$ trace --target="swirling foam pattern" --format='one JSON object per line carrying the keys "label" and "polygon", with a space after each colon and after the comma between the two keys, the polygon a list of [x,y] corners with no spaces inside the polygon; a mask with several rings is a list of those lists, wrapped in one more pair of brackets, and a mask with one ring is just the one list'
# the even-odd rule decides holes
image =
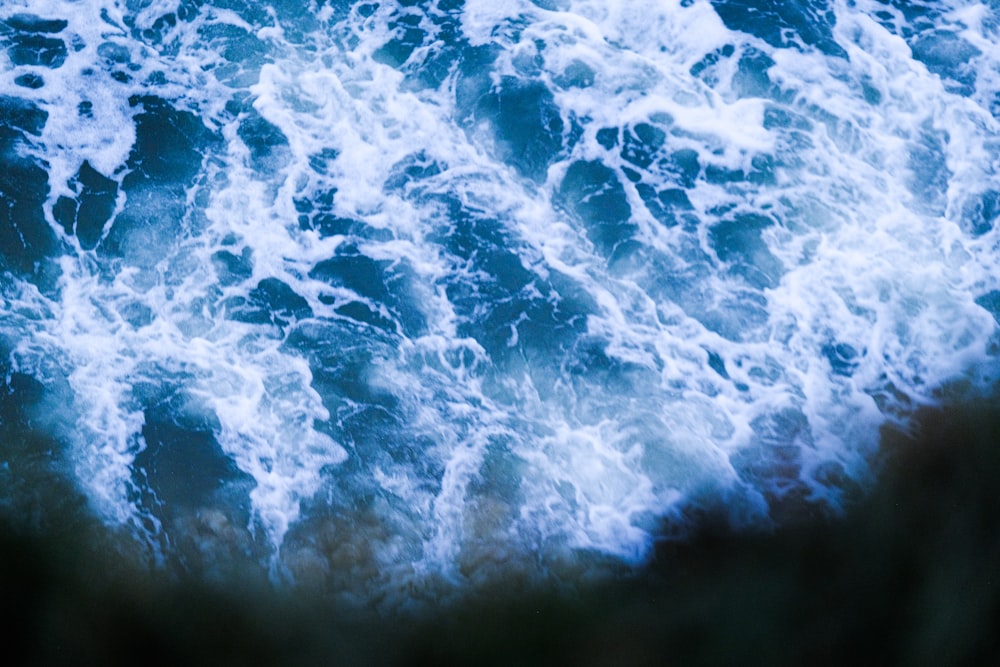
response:
{"label": "swirling foam pattern", "polygon": [[158,558],[210,559],[234,553],[266,563],[276,581],[313,582],[347,598],[390,605],[503,578],[570,580],[643,562],[656,536],[683,527],[688,507],[724,506],[734,522],[764,525],[803,510],[836,513],[870,483],[880,427],[937,400],[945,384],[987,388],[996,380],[1000,310],[1000,5],[978,0],[507,0],[310,0],[10,0],[0,8],[0,344],[11,376],[30,377],[44,390],[33,424],[61,443],[71,476],[106,523],[125,527]]}

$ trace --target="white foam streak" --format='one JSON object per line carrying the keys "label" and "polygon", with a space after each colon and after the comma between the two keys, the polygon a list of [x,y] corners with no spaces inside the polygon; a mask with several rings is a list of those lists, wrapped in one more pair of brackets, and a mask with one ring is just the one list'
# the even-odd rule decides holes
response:
{"label": "white foam streak", "polygon": [[[56,317],[49,321],[46,335],[39,337],[49,345],[36,353],[56,355],[72,391],[71,406],[59,419],[58,432],[73,443],[78,476],[98,511],[119,524],[135,519],[130,510],[132,489],[130,463],[142,446],[140,431],[144,422],[143,412],[130,408],[130,387],[138,355],[120,345],[127,327],[113,310],[106,308],[113,302],[97,280],[69,257],[64,257],[60,262],[63,273],[61,300],[56,306]],[[121,300],[129,295],[118,287],[115,295]]]}
{"label": "white foam streak", "polygon": [[299,518],[299,501],[310,498],[320,485],[319,468],[343,461],[347,453],[328,436],[315,431],[314,423],[330,419],[317,392],[310,387],[312,375],[304,360],[289,357],[278,350],[277,345],[249,348],[228,340],[212,343],[203,339],[188,341],[186,362],[193,365],[196,379],[188,393],[200,398],[220,421],[219,444],[244,472],[251,474],[258,484],[251,494],[251,501],[275,546],[279,546],[289,524]]}

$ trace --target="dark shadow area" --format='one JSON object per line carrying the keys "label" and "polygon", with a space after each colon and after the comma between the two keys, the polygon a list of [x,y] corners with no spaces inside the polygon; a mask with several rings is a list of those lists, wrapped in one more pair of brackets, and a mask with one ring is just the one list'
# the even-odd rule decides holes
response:
{"label": "dark shadow area", "polygon": [[212,583],[161,578],[127,565],[128,555],[110,548],[101,528],[78,520],[59,523],[59,513],[74,514],[73,502],[64,502],[44,523],[22,521],[5,504],[0,543],[0,602],[5,619],[4,662],[14,665],[162,664],[603,665],[838,665],[850,663],[928,665],[996,664],[1000,605],[1000,403],[994,397],[917,413],[911,436],[887,428],[883,436],[880,484],[841,519],[806,520],[766,533],[736,534],[708,510],[699,511],[698,527],[685,541],[663,541],[648,569],[633,577],[574,592],[518,591],[503,585],[465,602],[416,617],[378,617],[340,610],[305,592],[278,594],[252,578]]}

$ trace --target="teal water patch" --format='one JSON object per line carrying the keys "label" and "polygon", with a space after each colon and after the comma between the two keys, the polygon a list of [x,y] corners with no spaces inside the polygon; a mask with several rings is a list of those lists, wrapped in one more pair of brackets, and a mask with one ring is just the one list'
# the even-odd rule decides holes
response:
{"label": "teal water patch", "polygon": [[391,174],[383,186],[389,191],[405,191],[407,187],[438,175],[447,169],[447,165],[432,158],[424,151],[420,151],[405,158],[393,166]]}
{"label": "teal water patch", "polygon": [[288,140],[278,128],[263,118],[253,107],[249,107],[242,113],[237,132],[239,136],[250,150],[250,165],[256,170],[264,174],[275,173],[289,162]]}
{"label": "teal water patch", "polygon": [[985,294],[978,296],[975,300],[976,304],[988,311],[1000,325],[1000,290],[993,290]]}
{"label": "teal water patch", "polygon": [[69,183],[70,188],[78,193],[75,198],[60,196],[53,207],[53,215],[67,235],[76,235],[84,250],[93,250],[101,239],[105,226],[111,219],[116,207],[116,200],[118,193],[118,183],[95,170],[88,162],[84,161],[77,174]]}
{"label": "teal water patch", "polygon": [[915,58],[925,64],[929,70],[940,76],[946,81],[949,88],[955,92],[967,96],[975,92],[976,70],[971,61],[982,55],[981,51],[951,30],[936,30],[931,32],[922,34],[912,41],[911,46]]}
{"label": "teal water patch", "polygon": [[[276,278],[264,278],[245,296],[232,296],[223,303],[228,317],[241,322],[259,324],[272,324],[283,329],[298,320],[312,317],[313,312],[306,300],[295,292],[288,284]],[[237,270],[242,266],[236,263]]]}
{"label": "teal water patch", "polygon": [[572,288],[571,281],[554,271],[543,277],[526,267],[523,260],[525,249],[510,233],[501,221],[465,208],[455,201],[446,201],[446,223],[433,236],[458,262],[456,276],[447,287],[447,295],[459,318],[459,335],[473,337],[495,363],[501,363],[514,354],[549,360],[552,354],[568,345],[585,330],[586,315],[594,309]]}
{"label": "teal water patch", "polygon": [[14,80],[15,85],[34,90],[41,88],[45,85],[44,78],[40,75],[33,73],[26,73],[17,76]]}
{"label": "teal water patch", "polygon": [[136,487],[142,490],[143,504],[162,519],[173,517],[201,508],[218,504],[224,499],[227,506],[232,504],[222,497],[223,492],[233,487],[243,488],[244,522],[249,519],[246,494],[253,485],[253,478],[239,470],[221,449],[214,436],[220,427],[212,415],[192,413],[181,395],[175,394],[145,408],[142,432],[145,447],[135,457],[132,466]]}
{"label": "teal water patch", "polygon": [[300,323],[292,328],[285,340],[285,345],[301,354],[308,360],[312,376],[312,385],[318,391],[331,415],[337,415],[343,407],[343,398],[360,405],[375,405],[392,412],[398,401],[392,394],[374,385],[370,379],[373,363],[388,354],[391,349],[392,339],[388,333],[377,330],[372,331],[346,319],[321,322],[309,321]]}
{"label": "teal water patch", "polygon": [[49,191],[48,174],[42,161],[25,154],[25,149],[32,139],[40,135],[49,115],[32,102],[9,96],[0,96],[0,203],[0,268],[26,275],[40,276],[46,273],[46,260],[54,255],[58,248],[55,235],[45,219],[44,207]]}
{"label": "teal water patch", "polygon": [[1000,217],[1000,191],[991,189],[974,196],[965,204],[962,211],[961,222],[963,229],[974,236],[982,236],[995,228],[997,221]]}
{"label": "teal water patch", "polygon": [[679,188],[669,188],[657,191],[652,185],[645,183],[637,183],[636,188],[637,192],[651,215],[662,224],[669,227],[679,224],[678,216],[679,212],[692,211],[693,207],[685,191]]}
{"label": "teal water patch", "polygon": [[662,129],[648,123],[639,123],[631,128],[626,128],[623,132],[623,139],[621,153],[622,159],[642,169],[648,168],[652,164],[655,154],[663,145],[666,139],[666,134]]}
{"label": "teal water patch", "polygon": [[563,136],[566,126],[550,90],[540,81],[524,81],[508,77],[480,97],[475,106],[474,121],[487,120],[496,128],[499,144],[498,159],[511,164],[527,177],[538,182],[544,181],[549,165],[558,158],[563,148]]}
{"label": "teal water patch", "polygon": [[393,33],[393,37],[375,52],[372,57],[377,61],[395,67],[403,65],[410,57],[415,49],[421,46],[427,36],[427,31],[421,28],[422,17],[418,14],[398,14],[388,23],[388,27]]}
{"label": "teal water patch", "polygon": [[563,179],[559,194],[566,207],[583,221],[588,236],[602,255],[609,257],[621,246],[631,239],[638,229],[631,219],[631,207],[621,182],[614,171],[600,161],[578,161],[570,165]]}
{"label": "teal water patch", "polygon": [[31,101],[11,96],[0,96],[0,121],[5,130],[5,137],[7,144],[5,150],[9,152],[13,147],[14,142],[25,139],[30,135],[36,137],[40,136],[50,114]]}
{"label": "teal water patch", "polygon": [[56,69],[64,64],[68,55],[66,43],[61,39],[51,35],[66,29],[68,21],[57,19],[46,19],[28,14],[15,14],[0,23],[0,44],[5,44],[10,63],[16,66],[35,66]]}
{"label": "teal water patch", "polygon": [[762,237],[762,232],[774,224],[773,219],[757,214],[744,214],[720,221],[710,229],[709,236],[716,254],[721,261],[728,264],[732,273],[741,277],[749,285],[760,290],[776,287],[784,271],[781,263],[770,251],[766,242]]}
{"label": "teal water patch", "polygon": [[860,352],[848,343],[828,342],[820,349],[829,362],[834,373],[841,376],[850,377],[858,367],[864,355],[864,351]]}
{"label": "teal water patch", "polygon": [[796,48],[813,47],[827,55],[843,58],[847,57],[846,53],[833,37],[832,30],[836,23],[836,16],[829,0],[812,0],[805,2],[798,0],[712,0],[712,5],[729,29],[749,33],[777,48]]}
{"label": "teal water patch", "polygon": [[[321,237],[340,236],[371,241],[387,241],[392,239],[392,230],[375,227],[362,220],[339,213],[336,206],[336,188],[315,193],[310,197],[298,197],[292,201],[297,214],[297,221],[300,229],[314,231]],[[336,160],[336,152],[330,152],[325,154],[315,155],[310,158],[310,166],[319,173],[325,175],[326,169]]]}
{"label": "teal water patch", "polygon": [[126,164],[126,173],[121,183],[126,199],[123,210],[116,216],[109,231],[102,238],[98,250],[101,255],[123,258],[136,267],[150,268],[167,255],[184,236],[185,226],[192,222],[188,217],[187,193],[200,171],[204,152],[209,151],[217,139],[194,114],[176,109],[164,99],[154,96],[134,96],[129,101],[132,106],[142,108],[135,116],[136,139]]}
{"label": "teal water patch", "polygon": [[227,286],[240,284],[251,276],[253,270],[252,249],[244,248],[238,255],[228,250],[218,250],[212,254],[212,262],[220,285]]}
{"label": "teal water patch", "polygon": [[[382,20],[388,28],[390,36],[372,55],[375,61],[399,70],[407,76],[408,85],[416,88],[439,89],[449,78],[457,65],[464,69],[467,65],[461,62],[466,58],[469,46],[462,32],[461,19],[465,4],[464,0],[438,0],[434,1],[409,1],[394,3],[353,3],[353,9],[359,18],[370,21]],[[352,3],[346,2],[342,7],[351,8]]]}
{"label": "teal water patch", "polygon": [[770,56],[754,47],[746,47],[738,59],[737,70],[733,78],[732,84],[734,91],[742,97],[752,98],[757,97],[769,97],[777,99],[781,98],[781,92],[771,79],[768,72],[776,63]]}
{"label": "teal water patch", "polygon": [[910,189],[921,204],[923,211],[929,214],[943,215],[948,199],[947,190],[951,174],[949,170],[945,151],[948,140],[947,132],[929,127],[924,127],[916,142],[911,143],[909,165],[911,170]]}
{"label": "teal water patch", "polygon": [[[361,249],[350,244],[344,244],[338,248],[334,256],[317,263],[310,272],[310,277],[324,282],[332,286],[346,288],[366,302],[371,311],[383,311],[399,325],[399,332],[407,336],[416,336],[426,329],[426,321],[410,290],[411,271],[404,261],[376,260],[363,253]],[[342,300],[335,295],[328,299],[334,304]]]}

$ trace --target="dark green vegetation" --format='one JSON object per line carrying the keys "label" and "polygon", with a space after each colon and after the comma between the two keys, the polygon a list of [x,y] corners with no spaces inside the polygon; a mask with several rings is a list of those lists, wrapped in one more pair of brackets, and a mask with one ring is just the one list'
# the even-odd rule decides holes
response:
{"label": "dark green vegetation", "polygon": [[0,602],[6,623],[3,634],[6,665],[211,664],[493,664],[497,665],[840,664],[855,658],[869,664],[987,664],[998,654],[997,623],[1000,617],[1000,405],[995,399],[968,401],[917,415],[919,438],[887,430],[883,437],[881,483],[842,520],[814,519],[801,512],[781,530],[736,535],[708,508],[691,509],[696,529],[685,541],[664,541],[649,567],[634,577],[570,593],[508,588],[478,592],[470,601],[418,615],[384,617],[340,609],[305,592],[277,594],[257,575],[206,578],[153,567],[82,510],[82,499],[64,475],[55,444],[32,432],[28,407],[42,392],[31,380],[13,372],[0,393],[0,489]]}

